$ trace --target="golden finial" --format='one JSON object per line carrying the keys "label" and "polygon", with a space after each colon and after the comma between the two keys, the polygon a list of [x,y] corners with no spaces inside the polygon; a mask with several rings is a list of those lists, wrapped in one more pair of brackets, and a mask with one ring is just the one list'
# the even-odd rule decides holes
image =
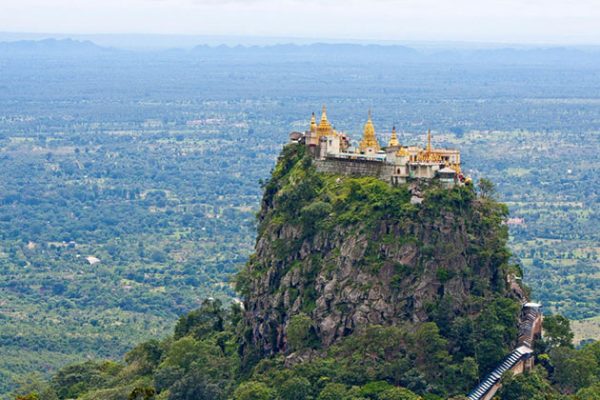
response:
{"label": "golden finial", "polygon": [[398,146],[399,144],[397,137],[395,125],[394,127],[393,125],[391,137],[388,146],[391,147]]}
{"label": "golden finial", "polygon": [[316,132],[317,128],[316,119],[315,113],[313,111],[312,114],[310,124],[310,131],[312,132]]}
{"label": "golden finial", "polygon": [[432,147],[431,146],[431,131],[432,130],[428,129],[428,137],[427,148],[427,152],[431,152]]}
{"label": "golden finial", "polygon": [[428,162],[441,162],[442,160],[441,155],[437,153],[433,152],[432,148],[431,139],[431,131],[432,130],[428,129],[427,142],[426,149],[419,152],[417,156],[417,161]]}
{"label": "golden finial", "polygon": [[333,134],[333,129],[331,125],[327,119],[326,111],[326,107],[324,104],[322,108],[322,113],[321,120],[317,128],[317,135],[319,138],[323,136],[327,136]]}
{"label": "golden finial", "polygon": [[361,151],[363,152],[370,148],[375,152],[381,150],[377,140],[374,126],[372,122],[371,114],[371,110],[369,109],[368,117],[368,121],[366,123],[364,127],[363,138],[359,145]]}

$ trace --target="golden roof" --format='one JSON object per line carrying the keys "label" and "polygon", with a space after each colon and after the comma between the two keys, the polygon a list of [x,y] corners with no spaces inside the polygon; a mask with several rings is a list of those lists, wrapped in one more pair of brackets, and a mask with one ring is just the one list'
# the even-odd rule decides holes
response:
{"label": "golden roof", "polygon": [[333,129],[327,118],[326,111],[326,107],[327,106],[323,105],[322,110],[322,114],[320,122],[318,126],[317,127],[317,135],[319,138],[323,136],[327,136],[333,134]]}
{"label": "golden roof", "polygon": [[405,157],[410,155],[410,154],[407,148],[403,147],[400,147],[400,148],[396,153],[397,156],[401,157]]}
{"label": "golden roof", "polygon": [[381,150],[375,134],[375,129],[372,120],[371,116],[371,112],[369,109],[368,120],[364,127],[363,138],[359,145],[360,150],[364,152],[367,148],[371,148],[377,151]]}

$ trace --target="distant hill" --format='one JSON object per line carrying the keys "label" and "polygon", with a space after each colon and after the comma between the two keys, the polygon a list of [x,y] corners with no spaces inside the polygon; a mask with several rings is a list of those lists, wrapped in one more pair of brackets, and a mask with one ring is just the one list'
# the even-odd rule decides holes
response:
{"label": "distant hill", "polygon": [[116,50],[99,46],[90,41],[81,41],[69,39],[45,39],[43,40],[25,40],[4,42],[0,42],[0,56],[5,55],[54,55],[58,54],[65,55],[82,55],[103,54],[116,52]]}
{"label": "distant hill", "polygon": [[305,45],[287,44],[267,46],[221,46],[213,47],[204,45],[195,47],[191,53],[203,55],[261,56],[271,58],[285,57],[289,60],[296,59],[307,61],[319,61],[328,62],[334,60],[347,59],[356,62],[368,62],[375,60],[388,59],[414,61],[421,59],[423,55],[418,51],[412,48],[396,45],[392,46],[372,45],[316,43],[318,44]]}
{"label": "distant hill", "polygon": [[584,50],[572,47],[522,48],[456,49],[441,50],[428,53],[409,47],[398,45],[374,45],[317,43],[308,45],[289,44],[266,46],[210,46],[204,45],[195,47],[190,54],[206,57],[221,57],[234,58],[238,57],[247,61],[255,60],[272,61],[320,61],[324,63],[346,61],[359,64],[368,63],[375,63],[398,62],[467,64],[538,65],[600,64],[600,52],[596,49]]}
{"label": "distant hill", "polygon": [[515,49],[517,48],[508,48],[468,50],[453,50],[438,52],[429,57],[434,61],[444,61],[456,63],[509,64],[515,64],[519,65],[528,64],[534,65],[553,64],[563,64],[600,63],[600,51],[596,50],[581,50],[576,48],[558,47]]}
{"label": "distant hill", "polygon": [[[289,43],[272,45],[236,46],[221,45],[217,46],[201,45],[189,50],[174,48],[167,50],[149,50],[141,53],[154,57],[165,58],[194,58],[235,61],[250,63],[306,62],[327,64],[341,62],[356,65],[398,63],[506,65],[600,65],[600,50],[596,48],[583,49],[574,47],[542,47],[528,48],[520,47],[465,49],[448,48],[429,52],[401,45],[351,44],[318,43],[302,45]],[[24,40],[0,42],[0,56],[74,56],[125,55],[140,54],[140,52],[100,46],[89,40],[57,39],[45,39],[43,40]]]}

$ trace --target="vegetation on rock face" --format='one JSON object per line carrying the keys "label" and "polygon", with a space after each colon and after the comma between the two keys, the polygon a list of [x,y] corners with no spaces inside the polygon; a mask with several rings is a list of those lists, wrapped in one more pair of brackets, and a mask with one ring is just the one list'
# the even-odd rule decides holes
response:
{"label": "vegetation on rock face", "polygon": [[[302,146],[287,145],[264,189],[256,251],[237,278],[237,288],[244,297],[244,309],[236,305],[225,311],[218,300],[206,300],[200,308],[180,318],[170,339],[142,343],[128,353],[123,363],[89,362],[64,368],[48,383],[33,380],[20,391],[27,398],[130,399],[339,400],[403,400],[460,398],[510,350],[516,338],[516,319],[522,290],[506,284],[508,274],[520,274],[519,268],[510,264],[505,226],[506,208],[492,199],[493,187],[486,186],[483,198],[470,186],[445,190],[433,184],[392,187],[375,179],[321,175],[315,171]],[[505,377],[500,399],[594,399],[598,396],[600,349],[597,342],[577,351],[571,347],[572,334],[567,320],[550,316],[548,333],[536,350],[539,365],[532,373]],[[425,199],[419,206],[410,202],[413,194]]]}
{"label": "vegetation on rock face", "polygon": [[[449,190],[439,187],[433,182],[394,187],[374,178],[364,177],[356,178],[319,174],[314,168],[304,146],[289,145],[284,150],[270,180],[266,184],[259,220],[259,233],[256,252],[238,278],[238,289],[246,298],[246,341],[243,346],[244,363],[251,363],[267,355],[298,351],[295,318],[304,314],[322,349],[326,349],[340,339],[372,325],[405,326],[408,332],[418,330],[422,323],[431,323],[438,332],[448,355],[432,363],[443,369],[443,364],[453,365],[465,362],[479,372],[486,372],[505,355],[516,335],[515,321],[519,306],[506,284],[508,273],[520,274],[518,267],[510,264],[506,246],[507,232],[502,223],[508,209],[492,199],[493,187],[488,183],[482,196],[478,197],[473,186],[460,186]],[[420,206],[410,202],[414,194],[425,199]],[[295,331],[290,344],[290,327]],[[316,348],[313,340],[308,348]],[[417,358],[417,364],[426,364]],[[431,353],[427,359],[437,357]]]}

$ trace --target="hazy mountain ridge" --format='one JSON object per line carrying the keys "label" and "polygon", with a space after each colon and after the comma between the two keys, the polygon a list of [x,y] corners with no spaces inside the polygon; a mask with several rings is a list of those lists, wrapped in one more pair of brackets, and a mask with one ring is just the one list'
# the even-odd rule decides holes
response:
{"label": "hazy mountain ridge", "polygon": [[442,49],[427,52],[403,45],[357,44],[314,43],[310,44],[240,45],[199,45],[189,50],[174,48],[163,50],[154,50],[136,51],[100,46],[89,40],[84,41],[69,39],[43,39],[0,42],[0,57],[14,55],[28,56],[65,55],[79,54],[90,56],[111,53],[132,54],[149,53],[156,56],[195,57],[239,57],[243,60],[261,60],[275,62],[306,61],[329,63],[333,61],[351,60],[366,63],[375,62],[398,61],[412,63],[452,63],[461,64],[466,63],[524,65],[541,65],[564,64],[577,65],[600,64],[600,50],[593,48],[583,49],[576,47],[552,46],[544,46],[528,48],[508,47],[480,49]]}
{"label": "hazy mountain ridge", "polygon": [[82,41],[70,39],[46,39],[42,40],[32,40],[12,41],[0,42],[0,57],[4,51],[6,55],[14,54],[21,55],[50,55],[73,54],[81,54],[86,55],[107,53],[116,52],[116,49],[99,46],[91,41]]}

